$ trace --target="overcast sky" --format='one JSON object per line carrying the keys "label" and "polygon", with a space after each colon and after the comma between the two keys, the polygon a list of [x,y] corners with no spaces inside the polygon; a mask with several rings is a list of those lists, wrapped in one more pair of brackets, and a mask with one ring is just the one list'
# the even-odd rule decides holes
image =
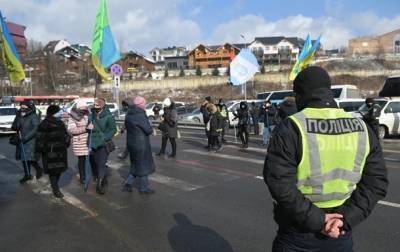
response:
{"label": "overcast sky", "polygon": [[[198,43],[213,44],[220,44],[226,42],[245,42],[239,35],[244,34],[248,43],[256,36],[297,36],[305,38],[308,32],[314,38],[321,34],[324,47],[328,49],[347,45],[348,39],[359,36],[379,34],[400,28],[400,5],[398,0],[324,0],[311,0],[305,1],[289,0],[270,1],[266,0],[131,0],[108,0],[109,20],[116,40],[123,51],[134,50],[147,54],[149,50],[155,47],[163,47],[177,45],[190,45],[194,48]],[[0,9],[9,20],[25,25],[27,37],[46,43],[51,40],[65,39],[72,43],[83,43],[91,45],[92,34],[99,0],[0,0]]]}

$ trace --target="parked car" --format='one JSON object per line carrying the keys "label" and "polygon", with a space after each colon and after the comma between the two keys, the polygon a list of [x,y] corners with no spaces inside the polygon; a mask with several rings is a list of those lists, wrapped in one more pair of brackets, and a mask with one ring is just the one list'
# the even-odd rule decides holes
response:
{"label": "parked car", "polygon": [[357,98],[353,98],[355,99],[337,99],[335,100],[339,108],[342,108],[344,111],[349,112],[353,112],[358,111],[361,106],[365,104],[365,99]]}
{"label": "parked car", "polygon": [[193,123],[199,123],[203,124],[203,116],[201,112],[200,113],[200,108],[197,108],[190,113],[182,115],[182,116],[180,121],[184,122]]}
{"label": "parked car", "polygon": [[[385,137],[396,135],[400,135],[400,98],[378,98],[374,101],[382,108],[380,117],[379,118],[379,138],[383,139]],[[362,105],[358,111],[360,116],[365,113],[368,109],[366,104]]]}
{"label": "parked car", "polygon": [[183,117],[184,116],[191,113],[198,108],[197,107],[197,106],[192,104],[190,105],[180,106],[176,108],[178,116],[178,119],[182,119]]}
{"label": "parked car", "polygon": [[6,134],[13,133],[13,131],[11,129],[11,127],[17,113],[17,108],[12,106],[2,106],[4,107],[0,107],[0,134]]}

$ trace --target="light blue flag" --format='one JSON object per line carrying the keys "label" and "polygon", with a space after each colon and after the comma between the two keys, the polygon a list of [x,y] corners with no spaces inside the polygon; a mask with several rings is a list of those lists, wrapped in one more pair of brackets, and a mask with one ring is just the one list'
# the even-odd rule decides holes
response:
{"label": "light blue flag", "polygon": [[259,65],[257,60],[254,54],[248,49],[242,49],[239,53],[230,64],[230,80],[233,85],[241,85],[245,83],[252,78],[255,74],[255,73],[259,71]]}

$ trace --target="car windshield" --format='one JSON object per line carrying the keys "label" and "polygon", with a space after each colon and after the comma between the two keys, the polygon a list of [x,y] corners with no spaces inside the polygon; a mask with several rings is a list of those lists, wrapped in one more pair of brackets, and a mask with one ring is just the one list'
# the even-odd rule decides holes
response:
{"label": "car windshield", "polygon": [[0,116],[11,116],[16,115],[17,110],[14,108],[1,108],[0,111]]}
{"label": "car windshield", "polygon": [[269,99],[270,100],[282,100],[286,97],[293,97],[294,95],[295,94],[291,91],[287,91],[289,92],[276,92],[271,95]]}
{"label": "car windshield", "polygon": [[268,98],[270,94],[270,92],[264,92],[266,93],[261,93],[257,94],[257,99],[263,99],[264,100]]}
{"label": "car windshield", "polygon": [[342,92],[342,88],[333,88],[331,89],[333,96],[333,98],[339,98]]}
{"label": "car windshield", "polygon": [[[375,100],[375,103],[379,105],[381,108],[382,109],[383,109],[385,105],[386,105],[388,101],[382,100]],[[368,109],[367,105],[365,103],[357,110],[360,111],[367,111]]]}
{"label": "car windshield", "polygon": [[145,109],[147,110],[152,108],[154,104],[155,103],[150,103],[146,105]]}

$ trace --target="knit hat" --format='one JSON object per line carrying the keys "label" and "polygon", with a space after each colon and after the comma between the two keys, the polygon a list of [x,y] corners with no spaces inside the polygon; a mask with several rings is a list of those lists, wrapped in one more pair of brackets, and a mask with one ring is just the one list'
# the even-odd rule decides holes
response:
{"label": "knit hat", "polygon": [[171,99],[169,98],[165,98],[163,102],[163,106],[166,107],[170,107],[172,103]]}
{"label": "knit hat", "polygon": [[52,116],[60,111],[60,107],[57,105],[50,105],[47,109],[47,116]]}
{"label": "knit hat", "polygon": [[325,88],[330,89],[331,87],[331,80],[328,74],[323,68],[316,66],[311,66],[301,71],[297,76],[294,81],[293,86],[293,91],[297,94],[304,95],[316,89]]}
{"label": "knit hat", "polygon": [[76,102],[76,107],[77,109],[81,109],[82,110],[87,109],[87,104],[84,100],[80,99],[79,98]]}
{"label": "knit hat", "polygon": [[136,96],[133,100],[134,105],[142,109],[143,110],[145,110],[146,101],[145,98],[144,98],[140,96]]}

